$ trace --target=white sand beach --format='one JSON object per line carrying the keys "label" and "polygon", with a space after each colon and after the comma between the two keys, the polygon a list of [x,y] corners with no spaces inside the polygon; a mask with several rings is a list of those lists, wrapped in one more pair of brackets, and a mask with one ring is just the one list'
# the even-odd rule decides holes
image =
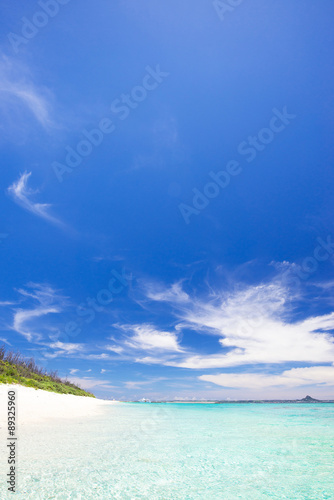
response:
{"label": "white sand beach", "polygon": [[55,419],[71,419],[102,414],[104,406],[118,403],[115,401],[108,401],[87,397],[55,393],[37,389],[26,387],[19,385],[0,384],[0,421],[5,423],[6,417],[6,408],[7,394],[9,390],[16,390],[16,409],[20,426],[32,423],[38,423]]}

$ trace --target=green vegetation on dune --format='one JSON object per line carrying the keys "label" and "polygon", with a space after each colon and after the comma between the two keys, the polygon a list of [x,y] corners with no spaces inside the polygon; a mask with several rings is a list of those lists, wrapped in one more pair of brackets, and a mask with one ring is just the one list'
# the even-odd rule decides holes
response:
{"label": "green vegetation on dune", "polygon": [[12,352],[6,353],[4,345],[0,349],[0,383],[7,384],[19,384],[25,386],[57,393],[91,397],[95,397],[94,395],[84,390],[67,380],[63,380],[57,376],[57,372],[48,373],[43,369],[38,367],[33,359],[26,360],[18,353],[14,353]]}

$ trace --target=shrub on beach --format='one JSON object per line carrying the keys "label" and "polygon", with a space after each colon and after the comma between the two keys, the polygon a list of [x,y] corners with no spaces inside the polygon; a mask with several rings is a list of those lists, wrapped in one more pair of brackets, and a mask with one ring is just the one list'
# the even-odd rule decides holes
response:
{"label": "shrub on beach", "polygon": [[9,384],[19,384],[25,386],[63,394],[68,394],[91,397],[95,397],[94,395],[82,389],[68,380],[64,380],[59,377],[57,371],[52,371],[48,373],[45,369],[37,366],[33,358],[27,359],[18,352],[8,351],[7,353],[4,345],[0,347],[0,383]]}

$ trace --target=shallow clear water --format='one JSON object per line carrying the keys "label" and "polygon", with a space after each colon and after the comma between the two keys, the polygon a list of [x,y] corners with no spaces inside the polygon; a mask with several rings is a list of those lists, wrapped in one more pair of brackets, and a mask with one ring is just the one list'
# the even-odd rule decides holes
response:
{"label": "shallow clear water", "polygon": [[1,498],[34,499],[164,499],[222,499],[226,500],[285,499],[293,500],[304,499],[334,499],[334,405],[234,404],[223,405],[145,404],[120,404],[105,408],[105,415],[93,418],[21,427],[19,437],[19,462],[18,495],[7,494],[4,479],[8,468],[3,457],[0,464]]}

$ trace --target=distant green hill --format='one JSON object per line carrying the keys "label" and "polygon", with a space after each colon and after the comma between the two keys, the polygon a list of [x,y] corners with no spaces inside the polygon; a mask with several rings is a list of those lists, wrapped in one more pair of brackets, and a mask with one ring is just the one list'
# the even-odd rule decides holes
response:
{"label": "distant green hill", "polygon": [[57,372],[47,372],[43,369],[37,366],[33,359],[26,360],[21,354],[12,352],[6,353],[5,345],[0,348],[0,383],[7,384],[19,384],[23,386],[64,394],[69,394],[81,396],[94,397],[94,395],[86,391],[66,380],[62,380],[57,374]]}

